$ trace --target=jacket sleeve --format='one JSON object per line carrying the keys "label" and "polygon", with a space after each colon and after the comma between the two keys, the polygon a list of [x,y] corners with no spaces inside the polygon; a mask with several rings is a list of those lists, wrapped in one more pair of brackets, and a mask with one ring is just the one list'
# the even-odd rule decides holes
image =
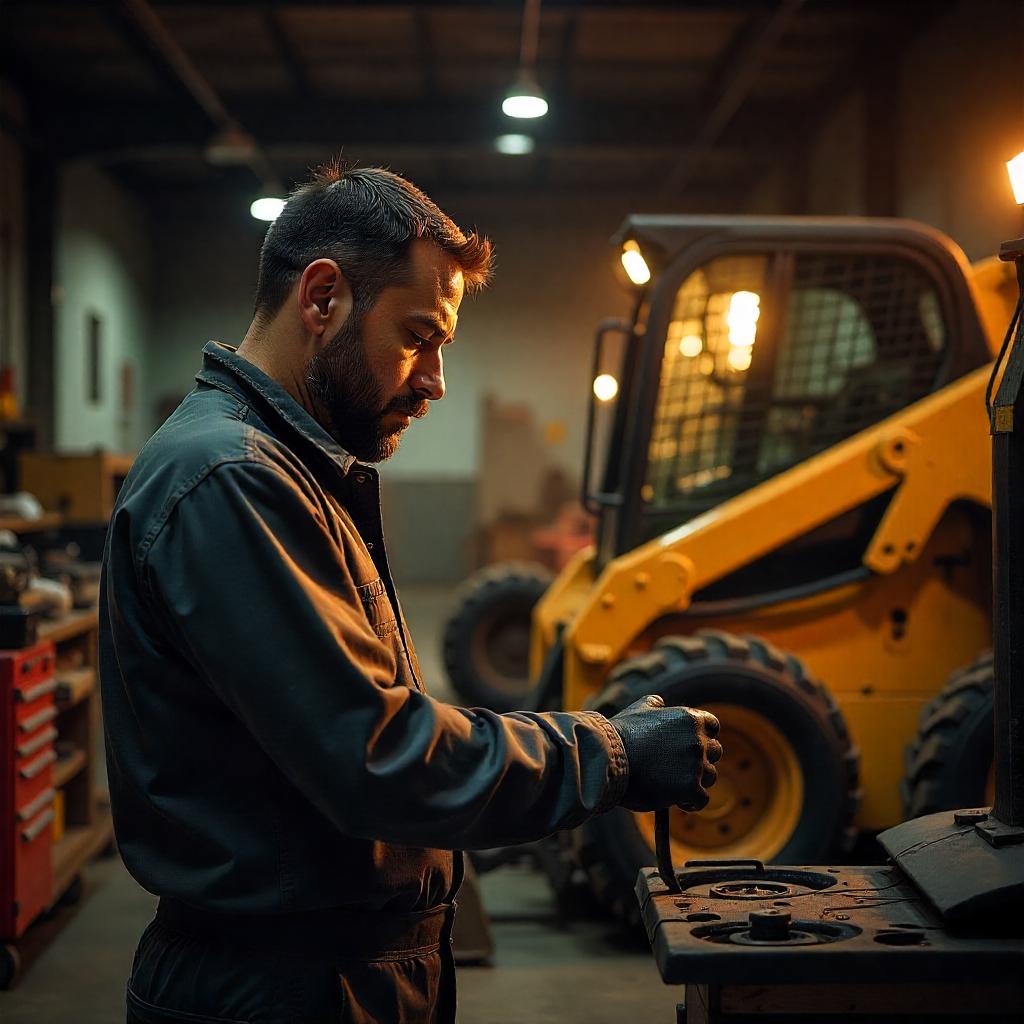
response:
{"label": "jacket sleeve", "polygon": [[143,585],[174,643],[285,775],[339,830],[357,837],[419,847],[473,849],[530,841],[575,824],[619,802],[629,770],[620,738],[605,718],[595,713],[497,713],[453,707],[395,682],[394,654],[377,637],[362,612],[341,546],[332,536],[313,494],[279,467],[257,462],[222,463],[177,503],[141,564]]}

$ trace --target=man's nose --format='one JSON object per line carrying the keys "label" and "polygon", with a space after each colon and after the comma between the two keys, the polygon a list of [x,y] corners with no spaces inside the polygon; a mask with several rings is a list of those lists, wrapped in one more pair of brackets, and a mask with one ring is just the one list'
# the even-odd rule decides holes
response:
{"label": "man's nose", "polygon": [[418,397],[432,401],[437,401],[444,397],[445,391],[445,384],[443,370],[443,358],[440,351],[423,354],[417,364],[417,367],[411,381],[412,388]]}

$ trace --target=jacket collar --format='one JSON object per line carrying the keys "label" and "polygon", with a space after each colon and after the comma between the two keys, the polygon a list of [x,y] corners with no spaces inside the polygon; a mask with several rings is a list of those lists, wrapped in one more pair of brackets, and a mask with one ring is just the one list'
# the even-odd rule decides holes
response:
{"label": "jacket collar", "polygon": [[311,444],[346,474],[356,461],[355,457],[342,448],[306,410],[279,384],[237,353],[235,348],[216,341],[209,341],[203,348],[203,367],[194,379],[228,392],[248,402],[255,399],[274,413],[305,441]]}

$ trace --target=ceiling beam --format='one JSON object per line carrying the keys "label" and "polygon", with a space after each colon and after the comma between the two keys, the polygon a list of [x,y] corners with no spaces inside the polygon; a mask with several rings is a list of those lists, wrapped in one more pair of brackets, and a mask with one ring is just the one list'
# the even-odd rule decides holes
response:
{"label": "ceiling beam", "polygon": [[262,13],[266,31],[277,58],[285,69],[294,95],[302,99],[316,95],[316,90],[313,89],[305,66],[297,56],[286,31],[279,13],[274,6],[270,6]]}
{"label": "ceiling beam", "polygon": [[767,59],[791,24],[806,0],[780,0],[771,16],[753,18],[749,27],[727,55],[725,63],[718,68],[708,92],[707,112],[697,132],[668,176],[663,190],[669,195],[684,190],[702,159],[709,153],[748,97]]}
{"label": "ceiling beam", "polygon": [[[434,146],[490,144],[496,136],[511,129],[492,101],[367,102],[320,99],[300,105],[278,98],[234,102],[232,112],[265,147],[306,143],[331,147],[360,143],[378,143]],[[575,101],[565,103],[531,129],[540,145],[615,147],[620,153],[632,146],[673,146],[682,151],[698,133],[704,112],[692,103],[656,102]],[[206,143],[208,132],[182,117],[182,104],[145,102],[92,103],[75,107],[63,96],[56,96],[44,105],[48,112],[45,126],[54,145],[67,156],[88,156],[128,147]],[[771,144],[804,109],[802,104],[749,104],[732,122],[723,140],[729,146],[763,146]]]}

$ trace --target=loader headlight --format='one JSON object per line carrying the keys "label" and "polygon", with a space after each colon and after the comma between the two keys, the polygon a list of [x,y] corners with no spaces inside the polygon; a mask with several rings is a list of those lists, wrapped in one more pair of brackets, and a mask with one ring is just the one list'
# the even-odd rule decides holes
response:
{"label": "loader headlight", "polygon": [[650,279],[651,275],[650,270],[637,242],[633,240],[629,240],[624,243],[621,255],[621,262],[630,280],[636,285],[645,285]]}

